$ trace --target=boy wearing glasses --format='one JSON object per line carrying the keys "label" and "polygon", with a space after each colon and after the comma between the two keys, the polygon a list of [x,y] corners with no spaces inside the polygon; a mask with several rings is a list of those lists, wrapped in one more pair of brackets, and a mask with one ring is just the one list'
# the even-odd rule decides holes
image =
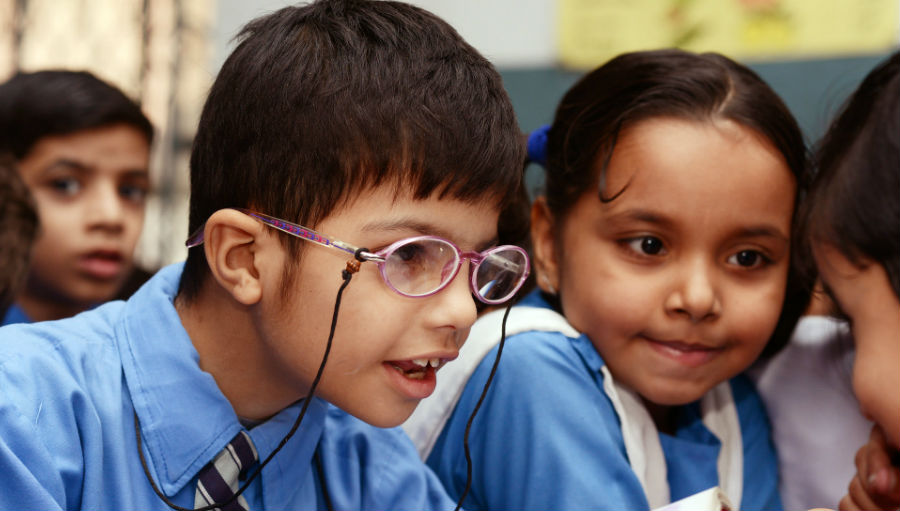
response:
{"label": "boy wearing glasses", "polygon": [[454,506],[400,429],[380,429],[399,425],[434,388],[436,370],[455,357],[476,315],[476,300],[495,305],[511,298],[529,272],[527,256],[517,247],[497,247],[497,216],[519,184],[523,152],[513,111],[494,68],[442,21],[418,8],[389,1],[328,0],[282,10],[249,23],[212,87],[200,121],[191,159],[190,251],[186,263],[163,269],[127,302],[115,302],[66,321],[0,329],[0,508],[203,509],[446,509]]}

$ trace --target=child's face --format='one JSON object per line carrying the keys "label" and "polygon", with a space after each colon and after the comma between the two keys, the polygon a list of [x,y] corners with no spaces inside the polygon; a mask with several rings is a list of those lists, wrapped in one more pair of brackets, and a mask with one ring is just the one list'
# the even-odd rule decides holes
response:
{"label": "child's face", "polygon": [[[657,405],[681,405],[698,399],[712,387],[744,370],[760,353],[774,330],[784,298],[789,262],[789,238],[795,191],[794,180],[779,151],[753,132],[730,121],[692,122],[668,118],[643,120],[620,134],[608,171],[605,198],[625,190],[613,201],[603,204],[593,189],[581,196],[563,222],[560,242],[550,260],[538,261],[548,274],[548,281],[560,295],[564,314],[573,326],[588,335],[615,377]],[[552,243],[552,234],[537,235],[535,243]]]}
{"label": "child's face", "polygon": [[146,139],[140,131],[127,125],[115,125],[59,136],[42,138],[19,163],[20,171],[35,199],[40,219],[40,232],[33,248],[28,283],[23,293],[32,300],[55,303],[60,309],[82,308],[110,299],[118,291],[132,269],[133,252],[143,225],[145,196],[149,185],[148,169],[149,147]]}
{"label": "child's face", "polygon": [[[412,298],[399,295],[387,286],[374,262],[364,262],[343,293],[332,350],[316,394],[362,420],[381,427],[397,426],[410,415],[419,401],[433,392],[435,384],[434,370],[422,371],[412,360],[434,360],[442,363],[454,359],[476,317],[475,302],[469,287],[470,263],[465,261],[457,276],[445,289],[430,297]],[[294,392],[311,384],[324,352],[341,273],[352,256],[311,243],[304,243],[293,290],[288,301],[282,301],[278,281],[265,286],[261,310],[262,349],[270,363],[267,372],[271,385]],[[355,245],[377,251],[401,239],[424,234],[441,236],[457,244],[462,251],[482,251],[496,243],[498,211],[490,200],[471,204],[449,199],[414,200],[403,193],[394,200],[394,186],[382,186],[368,192],[313,227],[316,231]],[[284,236],[273,230],[271,235]]]}
{"label": "child's face", "polygon": [[814,252],[821,279],[836,303],[849,320],[856,346],[853,374],[853,386],[863,413],[881,426],[891,444],[896,448],[900,448],[900,395],[897,391],[900,386],[900,303],[889,282],[884,268],[879,264],[870,261],[864,268],[859,268],[832,246],[822,244],[816,247]]}

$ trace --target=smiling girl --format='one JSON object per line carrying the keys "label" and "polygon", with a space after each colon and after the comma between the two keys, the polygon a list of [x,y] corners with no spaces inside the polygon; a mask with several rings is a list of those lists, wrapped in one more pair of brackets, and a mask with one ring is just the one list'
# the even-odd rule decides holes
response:
{"label": "smiling girl", "polygon": [[[797,198],[806,178],[805,148],[796,122],[777,95],[752,71],[720,55],[667,50],[624,54],[585,76],[564,96],[546,138],[547,193],[532,205],[532,232],[538,289],[512,309],[503,361],[470,434],[475,479],[464,505],[476,509],[651,509],[719,485],[736,509],[780,509],[777,466],[765,412],[753,387],[741,373],[764,352],[775,351],[783,344],[808,300],[791,258],[791,232]],[[462,493],[465,467],[459,440],[494,358],[489,353],[474,371],[427,460],[454,494]],[[532,141],[531,147],[543,153],[543,143]]]}

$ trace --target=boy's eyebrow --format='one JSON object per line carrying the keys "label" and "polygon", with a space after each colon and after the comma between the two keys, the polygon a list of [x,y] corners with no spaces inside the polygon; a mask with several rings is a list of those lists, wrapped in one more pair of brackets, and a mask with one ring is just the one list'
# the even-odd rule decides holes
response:
{"label": "boy's eyebrow", "polygon": [[[412,231],[421,235],[432,235],[447,239],[456,242],[453,235],[449,232],[431,223],[414,219],[402,218],[397,220],[385,221],[375,221],[364,224],[362,228],[363,232],[371,232]],[[480,251],[489,248],[498,242],[498,238],[495,236],[489,240],[486,240],[476,244],[476,250]]]}
{"label": "boy's eyebrow", "polygon": [[124,173],[124,177],[129,178],[138,178],[149,179],[149,169],[129,169]]}
{"label": "boy's eyebrow", "polygon": [[68,170],[74,170],[78,172],[86,172],[90,170],[90,166],[86,165],[82,162],[66,158],[60,158],[55,160],[44,168],[44,172],[49,172],[61,167],[65,168]]}
{"label": "boy's eyebrow", "polygon": [[[80,161],[67,158],[60,158],[45,167],[43,172],[48,173],[60,167],[80,173],[86,173],[92,171],[93,167]],[[132,168],[134,169],[129,169],[124,173],[126,177],[132,177],[149,178],[149,169],[145,168]]]}

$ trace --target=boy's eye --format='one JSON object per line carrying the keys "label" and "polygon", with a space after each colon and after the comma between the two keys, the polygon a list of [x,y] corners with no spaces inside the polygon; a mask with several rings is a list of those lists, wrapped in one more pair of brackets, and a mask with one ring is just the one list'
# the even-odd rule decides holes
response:
{"label": "boy's eye", "polygon": [[728,263],[737,265],[746,268],[752,268],[764,265],[770,261],[762,254],[755,250],[742,250],[728,258]]}
{"label": "boy's eye", "polygon": [[643,236],[627,240],[626,241],[627,246],[632,250],[638,253],[646,255],[660,255],[666,252],[662,241],[660,239],[653,236]]}
{"label": "boy's eye", "polygon": [[122,185],[119,189],[119,194],[126,200],[137,203],[142,203],[146,197],[148,192],[145,186],[133,185]]}
{"label": "boy's eye", "polygon": [[402,261],[406,263],[412,262],[417,259],[421,259],[425,253],[425,249],[421,244],[413,243],[409,243],[399,247],[392,253],[391,257],[397,257]]}
{"label": "boy's eye", "polygon": [[70,196],[76,195],[81,189],[81,184],[76,178],[56,178],[49,182],[50,187],[55,191],[63,195]]}

